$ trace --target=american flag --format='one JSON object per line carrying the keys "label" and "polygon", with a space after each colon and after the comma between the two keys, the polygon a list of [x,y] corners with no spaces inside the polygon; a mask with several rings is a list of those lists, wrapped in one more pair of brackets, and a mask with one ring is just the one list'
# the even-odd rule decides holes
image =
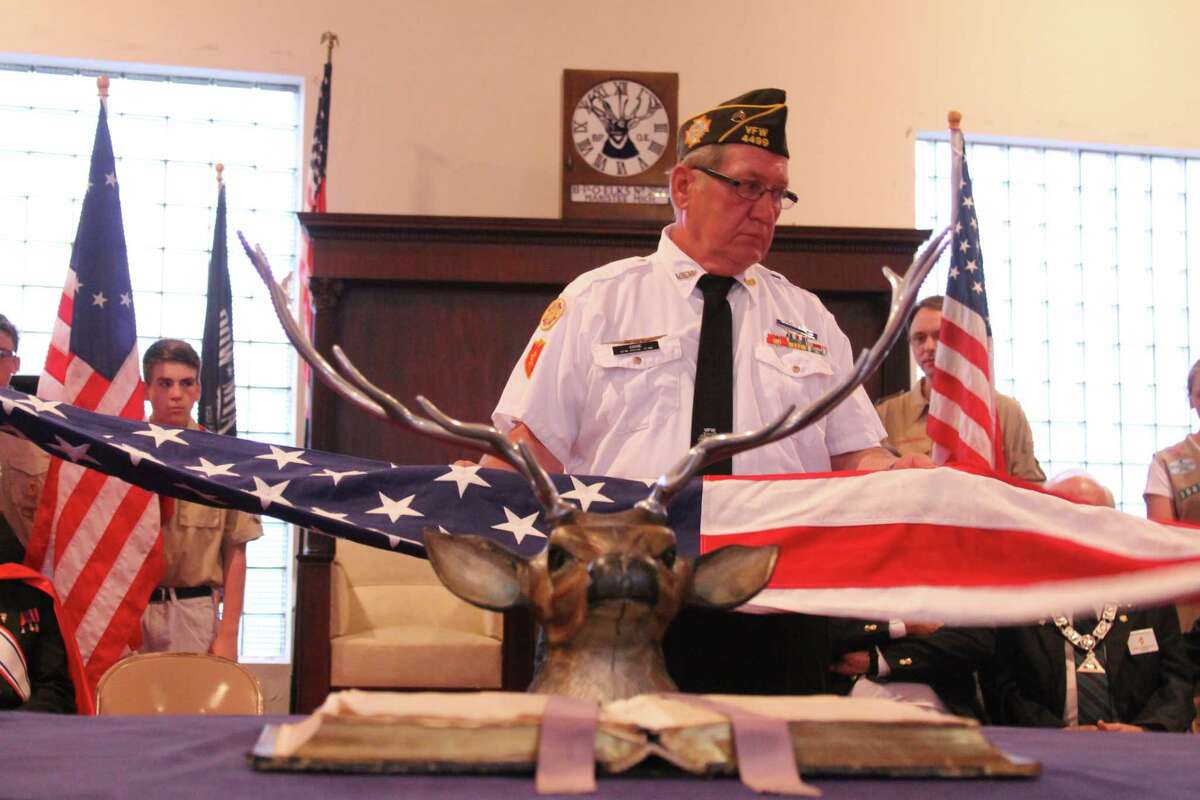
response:
{"label": "american flag", "polygon": [[206,313],[202,343],[199,412],[199,421],[205,428],[223,435],[236,436],[236,423],[234,353],[232,326],[232,302],[228,266],[226,192],[223,180],[218,188],[218,200],[215,218],[213,243],[209,266]]}
{"label": "american flag", "polygon": [[[53,456],[27,550],[26,564],[50,578],[62,602],[67,621],[73,627],[88,676],[94,683],[140,635],[140,619],[150,594],[162,572],[159,504],[154,494],[88,469],[93,459],[52,438],[48,451]],[[100,108],[86,192],[66,280],[38,393],[43,402],[69,404],[135,421],[144,418],[144,389],[140,376],[133,303],[114,158],[104,99]]]}
{"label": "american flag", "polygon": [[997,414],[992,362],[992,341],[978,223],[961,130],[952,122],[951,139],[952,163],[951,183],[952,187],[951,223],[953,230],[951,258],[930,396],[927,431],[934,444],[932,457],[936,464],[959,463],[1003,473],[1005,469],[1001,435]]}
{"label": "american flag", "polygon": [[[780,560],[769,587],[752,602],[761,608],[858,617],[968,624],[1028,623],[1058,611],[1075,612],[1104,603],[1157,604],[1200,591],[1200,539],[1194,526],[1159,524],[1108,508],[1078,505],[1028,485],[964,468],[772,476],[709,476],[691,481],[669,508],[681,555],[692,556],[729,544],[779,544]],[[429,526],[486,536],[523,555],[532,556],[545,547],[550,528],[526,481],[513,472],[458,465],[406,466],[106,416],[0,389],[0,431],[25,436],[48,449],[162,494],[269,516],[382,549],[422,556],[421,531]],[[553,475],[560,495],[592,513],[625,510],[649,494],[648,482],[587,475]]]}
{"label": "american flag", "polygon": [[[326,178],[330,124],[332,78],[332,49],[337,43],[337,35],[327,32],[322,37],[322,42],[327,44],[327,60],[324,67],[314,124],[310,168],[310,184],[306,199],[306,208],[310,213],[326,213]],[[302,329],[311,340],[313,334],[313,322],[310,280],[312,274],[313,256],[312,243],[306,232],[302,232],[302,247],[297,272],[299,282],[298,297],[299,318]],[[297,402],[301,410],[301,417],[307,426],[308,410],[307,406],[310,377],[308,364],[301,362],[300,377]],[[299,441],[306,441],[306,433],[302,432]]]}

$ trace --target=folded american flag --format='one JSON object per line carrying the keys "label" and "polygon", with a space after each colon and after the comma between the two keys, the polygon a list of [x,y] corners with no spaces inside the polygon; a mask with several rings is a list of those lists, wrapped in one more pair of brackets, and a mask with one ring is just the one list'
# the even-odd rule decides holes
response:
{"label": "folded american flag", "polygon": [[[781,558],[770,585],[753,603],[767,609],[964,624],[1000,624],[1032,621],[1060,611],[1077,611],[1105,602],[1155,604],[1200,591],[1200,535],[1193,527],[1161,525],[1107,508],[1078,505],[1022,483],[958,468],[835,474],[713,477],[694,480],[671,505],[670,521],[682,554],[693,555],[728,544],[780,544]],[[8,390],[0,390],[0,432],[25,436],[52,453],[163,494],[263,514],[377,547],[422,556],[421,531],[428,526],[488,536],[527,556],[542,550],[549,530],[525,480],[514,473],[468,466],[405,466],[105,416]],[[648,483],[600,476],[554,475],[561,496],[592,512],[627,509],[648,494]]]}

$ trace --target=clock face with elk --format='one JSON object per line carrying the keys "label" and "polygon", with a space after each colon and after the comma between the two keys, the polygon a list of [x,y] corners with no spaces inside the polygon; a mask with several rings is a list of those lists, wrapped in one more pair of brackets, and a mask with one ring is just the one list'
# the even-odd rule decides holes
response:
{"label": "clock face with elk", "polygon": [[569,218],[648,219],[668,220],[671,215],[668,191],[668,175],[675,162],[675,139],[678,80],[676,73],[628,73],[564,70],[563,216]]}

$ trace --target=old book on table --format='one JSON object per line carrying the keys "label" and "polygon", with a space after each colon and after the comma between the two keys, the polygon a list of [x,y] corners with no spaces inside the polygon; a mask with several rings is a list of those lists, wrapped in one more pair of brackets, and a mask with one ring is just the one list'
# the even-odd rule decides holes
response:
{"label": "old book on table", "polygon": [[[267,725],[249,757],[257,769],[367,772],[532,773],[537,763],[539,733],[548,698],[542,695],[504,692],[435,693],[348,692],[333,693],[314,714],[295,724]],[[888,700],[826,696],[736,696],[705,695],[700,698],[788,722],[797,765],[804,776],[851,776],[1031,777],[1039,773],[1038,763],[1001,754],[985,737],[978,722]],[[724,774],[738,771],[730,721],[721,713],[689,703],[687,695],[643,695],[601,707],[595,734],[595,760],[603,772],[620,773],[655,756],[694,774]]]}

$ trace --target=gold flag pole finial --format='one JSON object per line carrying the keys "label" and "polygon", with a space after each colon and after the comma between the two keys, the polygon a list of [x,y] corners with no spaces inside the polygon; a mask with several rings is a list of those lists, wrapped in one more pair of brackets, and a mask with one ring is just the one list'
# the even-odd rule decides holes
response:
{"label": "gold flag pole finial", "polygon": [[948,123],[951,130],[960,130],[962,115],[959,111],[953,110],[947,114]]}
{"label": "gold flag pole finial", "polygon": [[321,35],[321,44],[327,44],[327,57],[331,57],[332,49],[339,44],[339,38],[335,32],[327,31]]}
{"label": "gold flag pole finial", "polygon": [[101,75],[97,79],[96,83],[97,83],[99,97],[103,99],[107,99],[110,82],[109,76]]}
{"label": "gold flag pole finial", "polygon": [[219,162],[215,164],[216,180],[219,186],[223,185],[223,172],[225,167],[223,163]]}

